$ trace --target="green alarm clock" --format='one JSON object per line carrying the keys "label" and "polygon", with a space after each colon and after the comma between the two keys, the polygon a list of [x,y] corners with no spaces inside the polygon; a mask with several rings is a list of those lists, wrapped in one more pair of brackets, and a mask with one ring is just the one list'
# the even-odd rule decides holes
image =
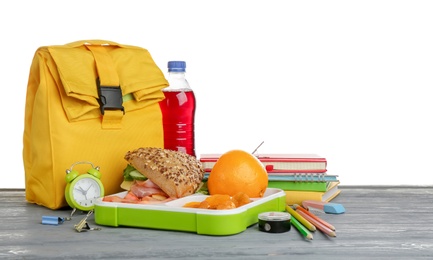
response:
{"label": "green alarm clock", "polygon": [[[65,197],[68,204],[71,208],[80,210],[84,211],[88,211],[93,210],[96,199],[104,196],[104,188],[102,183],[100,180],[101,174],[99,171],[99,167],[94,167],[92,163],[88,162],[77,162],[72,165],[70,169],[66,170],[66,177],[65,179],[67,184],[65,190]],[[82,164],[84,163],[91,164],[92,168],[87,171],[87,173],[80,175],[78,171],[73,169],[74,166],[78,164]]]}

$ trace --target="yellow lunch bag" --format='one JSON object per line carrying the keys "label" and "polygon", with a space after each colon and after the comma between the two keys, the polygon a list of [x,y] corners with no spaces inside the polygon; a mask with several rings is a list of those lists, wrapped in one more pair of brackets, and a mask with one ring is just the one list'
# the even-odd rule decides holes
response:
{"label": "yellow lunch bag", "polygon": [[[121,191],[120,185],[123,180],[123,169],[127,166],[124,157],[127,151],[146,146],[163,148],[163,138],[162,117],[159,102],[165,98],[162,89],[168,86],[167,80],[146,49],[104,40],[85,40],[62,45],[39,47],[36,52],[31,64],[27,89],[25,109],[25,120],[23,138],[23,159],[25,174],[25,192],[27,201],[53,209],[57,209],[67,206],[65,198],[66,172],[74,163],[83,161],[99,166],[106,195]],[[89,165],[76,165],[78,171],[85,171]]]}

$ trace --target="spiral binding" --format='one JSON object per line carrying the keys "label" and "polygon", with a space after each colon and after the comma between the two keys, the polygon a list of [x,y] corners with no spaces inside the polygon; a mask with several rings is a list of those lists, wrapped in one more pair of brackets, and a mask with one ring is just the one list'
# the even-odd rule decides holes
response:
{"label": "spiral binding", "polygon": [[294,173],[294,181],[303,182],[325,182],[325,174],[321,173]]}

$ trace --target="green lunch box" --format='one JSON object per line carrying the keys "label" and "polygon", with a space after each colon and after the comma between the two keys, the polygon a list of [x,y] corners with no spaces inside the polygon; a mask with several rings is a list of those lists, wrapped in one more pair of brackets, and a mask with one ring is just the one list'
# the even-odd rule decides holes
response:
{"label": "green lunch box", "polygon": [[[94,211],[95,223],[99,225],[110,226],[116,227],[121,226],[167,230],[192,232],[203,235],[231,235],[243,232],[247,228],[257,223],[259,214],[264,212],[275,211],[285,211],[286,194],[283,190],[275,188],[268,188],[262,198],[252,198],[250,203],[234,209],[222,210],[190,208],[182,207],[189,202],[199,202],[204,200],[209,195],[196,194],[159,204],[135,204],[129,203],[107,202],[102,201],[102,198],[97,199]],[[115,194],[113,194],[123,198],[127,193],[127,191]]]}

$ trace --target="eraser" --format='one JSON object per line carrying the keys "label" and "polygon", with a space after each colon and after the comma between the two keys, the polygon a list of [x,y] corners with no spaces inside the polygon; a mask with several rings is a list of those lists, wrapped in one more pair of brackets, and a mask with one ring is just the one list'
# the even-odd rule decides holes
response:
{"label": "eraser", "polygon": [[345,212],[345,208],[344,207],[342,204],[334,203],[328,203],[323,205],[323,210],[325,213],[334,214],[340,214]]}

